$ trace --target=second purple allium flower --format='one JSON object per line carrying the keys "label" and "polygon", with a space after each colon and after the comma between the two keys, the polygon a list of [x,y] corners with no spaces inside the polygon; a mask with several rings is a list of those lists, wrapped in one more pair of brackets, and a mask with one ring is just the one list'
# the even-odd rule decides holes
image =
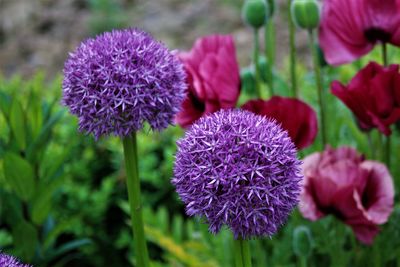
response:
{"label": "second purple allium flower", "polygon": [[247,238],[259,236],[272,236],[286,220],[288,215],[298,203],[301,179],[300,168],[301,162],[297,159],[295,147],[287,133],[275,122],[265,117],[241,110],[222,110],[209,116],[201,118],[186,132],[185,137],[178,141],[178,148],[175,165],[173,182],[181,199],[186,205],[187,214],[191,216],[196,215],[205,217],[209,223],[209,228],[212,233],[217,233],[223,225],[227,225],[233,232],[236,238]]}
{"label": "second purple allium flower", "polygon": [[70,55],[65,64],[63,87],[63,103],[70,108],[71,113],[78,116],[80,129],[92,133],[98,138],[103,135],[113,134],[124,137],[142,128],[144,122],[148,122],[152,129],[160,130],[167,127],[173,120],[174,115],[178,112],[185,95],[186,86],[183,66],[177,58],[161,43],[153,39],[150,34],[136,29],[128,29],[126,30],[115,30],[85,41]]}
{"label": "second purple allium flower", "polygon": [[17,259],[11,256],[0,252],[0,267],[30,267],[30,265],[20,263]]}

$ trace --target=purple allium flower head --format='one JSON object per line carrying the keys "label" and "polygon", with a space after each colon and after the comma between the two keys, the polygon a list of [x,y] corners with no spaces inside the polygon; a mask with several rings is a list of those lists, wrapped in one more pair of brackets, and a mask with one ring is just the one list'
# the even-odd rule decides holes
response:
{"label": "purple allium flower head", "polygon": [[176,187],[179,196],[186,205],[186,213],[191,216],[196,215],[205,217],[209,224],[209,230],[213,233],[217,233],[225,223],[233,231],[235,238],[248,238],[260,236],[272,236],[286,220],[288,215],[298,203],[301,179],[300,168],[301,162],[297,159],[295,147],[287,133],[275,121],[244,110],[221,110],[197,121],[178,142],[178,149],[175,162],[173,183]]}
{"label": "purple allium flower head", "polygon": [[79,117],[79,129],[92,133],[98,138],[103,135],[113,134],[120,136],[126,136],[142,128],[144,122],[148,122],[153,130],[160,130],[166,128],[173,120],[174,115],[178,112],[185,95],[186,85],[185,81],[186,77],[183,66],[174,54],[169,51],[163,44],[157,41],[149,34],[137,29],[128,29],[124,30],[116,30],[102,34],[93,39],[89,39],[81,43],[77,49],[69,55],[64,68],[63,93],[62,103],[70,108],[71,113]]}
{"label": "purple allium flower head", "polygon": [[30,265],[23,264],[18,261],[18,260],[13,257],[6,254],[0,252],[0,267],[30,267]]}

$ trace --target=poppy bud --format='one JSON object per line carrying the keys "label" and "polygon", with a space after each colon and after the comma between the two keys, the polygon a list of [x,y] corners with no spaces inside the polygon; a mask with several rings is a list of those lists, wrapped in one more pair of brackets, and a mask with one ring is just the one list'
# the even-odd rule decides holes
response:
{"label": "poppy bud", "polygon": [[242,17],[245,23],[254,28],[257,29],[261,27],[266,23],[267,17],[270,13],[267,1],[263,0],[246,0],[243,6],[242,11]]}
{"label": "poppy bud", "polygon": [[291,11],[293,20],[296,25],[301,28],[310,30],[314,29],[318,26],[320,18],[320,14],[318,2],[315,0],[293,0],[291,4]]}
{"label": "poppy bud", "polygon": [[293,249],[295,254],[299,257],[303,257],[308,258],[311,254],[313,245],[311,233],[309,229],[305,226],[299,226],[294,229],[293,236]]}

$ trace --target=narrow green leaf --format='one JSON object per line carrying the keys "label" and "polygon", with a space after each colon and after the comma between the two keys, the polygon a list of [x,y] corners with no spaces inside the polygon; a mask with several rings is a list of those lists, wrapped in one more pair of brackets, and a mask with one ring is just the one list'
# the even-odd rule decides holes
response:
{"label": "narrow green leaf", "polygon": [[15,192],[22,200],[27,201],[31,199],[34,194],[35,190],[35,183],[34,172],[32,167],[29,162],[24,159],[18,155],[13,153],[7,153],[4,158],[4,166],[3,164],[5,178]]}
{"label": "narrow green leaf", "polygon": [[10,117],[10,123],[12,132],[16,139],[18,146],[20,150],[24,150],[26,147],[26,129],[25,123],[24,112],[22,106],[18,100],[14,98],[14,99],[11,106]]}
{"label": "narrow green leaf", "polygon": [[0,111],[3,113],[4,117],[8,120],[10,116],[11,102],[10,96],[3,92],[1,88],[0,90]]}
{"label": "narrow green leaf", "polygon": [[35,156],[43,145],[47,142],[51,134],[52,130],[54,126],[62,117],[64,113],[63,111],[59,111],[54,115],[45,123],[40,132],[40,133],[36,139],[32,142],[27,149],[27,158],[32,161],[35,160]]}
{"label": "narrow green leaf", "polygon": [[38,233],[35,227],[31,224],[23,220],[22,219],[13,229],[13,237],[14,245],[17,249],[21,251],[24,261],[31,261],[35,253],[35,250],[38,243]]}
{"label": "narrow green leaf", "polygon": [[32,202],[32,206],[31,217],[33,222],[37,225],[41,225],[47,217],[49,215],[52,204],[52,199],[53,195],[58,188],[60,188],[61,184],[63,183],[63,179],[59,178],[59,179],[54,180],[49,184],[44,184],[40,186],[35,197]]}
{"label": "narrow green leaf", "polygon": [[32,136],[32,139],[36,139],[36,138],[39,134],[42,127],[43,121],[43,113],[41,101],[40,97],[34,92],[31,92],[31,95],[29,100],[28,111],[27,113],[29,125],[27,126],[30,128],[30,132]]}

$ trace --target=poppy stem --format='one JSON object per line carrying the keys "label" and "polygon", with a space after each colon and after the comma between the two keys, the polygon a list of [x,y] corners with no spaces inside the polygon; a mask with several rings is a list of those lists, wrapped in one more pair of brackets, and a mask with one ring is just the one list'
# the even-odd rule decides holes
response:
{"label": "poppy stem", "polygon": [[382,57],[383,65],[386,66],[388,65],[387,47],[387,44],[386,43],[382,43]]}
{"label": "poppy stem", "polygon": [[261,99],[260,84],[260,76],[259,57],[259,33],[258,29],[254,29],[253,36],[254,36],[253,53],[253,63],[255,67],[255,79],[256,83],[255,84],[256,94],[259,99]]}
{"label": "poppy stem", "polygon": [[370,150],[371,156],[372,159],[376,159],[376,154],[374,143],[372,139],[371,132],[367,132],[367,137]]}
{"label": "poppy stem", "polygon": [[385,162],[387,166],[387,167],[390,171],[391,159],[391,140],[390,136],[386,136],[384,140],[385,140]]}
{"label": "poppy stem", "polygon": [[294,23],[292,17],[290,6],[291,6],[291,1],[293,0],[288,0],[288,9],[287,7],[288,12],[288,16],[289,34],[290,55],[290,74],[291,78],[292,92],[294,97],[297,98],[299,97],[299,94],[297,86],[296,65],[296,57],[295,36],[295,28]]}
{"label": "poppy stem", "polygon": [[309,38],[309,44],[312,55],[313,61],[313,65],[318,96],[318,100],[320,112],[320,124],[322,141],[323,149],[324,149],[327,142],[326,128],[325,119],[325,108],[324,110],[323,87],[322,76],[318,57],[318,53],[317,48],[315,45],[314,34],[313,30],[310,29],[308,32]]}
{"label": "poppy stem", "polygon": [[264,35],[265,39],[265,53],[267,57],[267,69],[268,85],[270,92],[270,96],[271,98],[274,94],[274,81],[273,70],[275,59],[274,61],[275,47],[275,29],[274,24],[273,17],[271,17],[265,26],[265,31]]}
{"label": "poppy stem", "polygon": [[252,265],[251,261],[250,246],[249,241],[241,238],[237,238],[239,239],[234,239],[234,247],[235,257],[236,267],[251,267]]}
{"label": "poppy stem", "polygon": [[[386,136],[384,139],[385,147],[384,149],[385,153],[385,162],[388,168],[389,169],[390,169],[391,153],[391,143],[390,136]],[[382,58],[383,64],[385,67],[388,66],[388,60],[387,49],[387,45],[386,43],[382,43]]]}
{"label": "poppy stem", "polygon": [[144,227],[142,211],[140,187],[140,183],[138,169],[137,143],[136,138],[136,133],[133,133],[131,137],[127,137],[123,138],[123,143],[125,162],[127,187],[128,191],[128,198],[130,207],[131,219],[131,224],[133,233],[134,241],[135,254],[138,266],[145,267],[149,267],[149,259],[145,236],[144,231]]}

